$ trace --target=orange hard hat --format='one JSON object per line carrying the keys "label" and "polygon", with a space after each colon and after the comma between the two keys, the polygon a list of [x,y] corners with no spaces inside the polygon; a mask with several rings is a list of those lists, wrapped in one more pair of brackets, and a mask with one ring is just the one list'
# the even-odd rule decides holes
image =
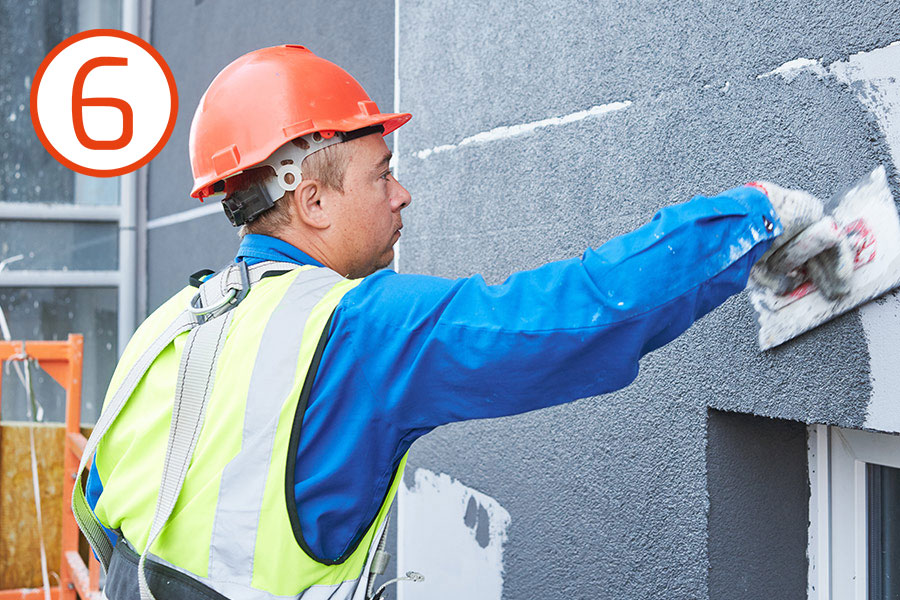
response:
{"label": "orange hard hat", "polygon": [[303,46],[284,45],[253,51],[235,60],[218,74],[202,97],[192,120],[189,141],[189,152],[194,181],[191,196],[202,198],[210,194],[215,183],[260,163],[280,147],[293,139],[315,132],[329,138],[336,132],[348,132],[381,124],[385,136],[412,118],[409,113],[382,113],[357,81],[345,71],[333,63],[317,56]]}

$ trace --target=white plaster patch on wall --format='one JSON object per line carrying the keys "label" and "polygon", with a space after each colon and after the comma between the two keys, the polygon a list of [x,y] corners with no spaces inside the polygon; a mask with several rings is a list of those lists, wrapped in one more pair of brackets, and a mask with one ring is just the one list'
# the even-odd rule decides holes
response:
{"label": "white plaster patch on wall", "polygon": [[806,58],[799,58],[787,62],[773,70],[757,76],[757,80],[778,75],[790,82],[801,73],[806,72],[811,72],[823,78],[827,73],[820,61]]}
{"label": "white plaster patch on wall", "polygon": [[503,549],[511,516],[496,500],[467,486],[445,474],[437,474],[425,469],[417,469],[414,476],[414,485],[409,489],[402,482],[399,490],[400,524],[398,531],[398,572],[417,571],[426,576],[423,583],[400,583],[397,592],[398,600],[501,600],[503,584]]}
{"label": "white plaster patch on wall", "polygon": [[627,108],[632,105],[632,101],[621,101],[594,106],[585,110],[579,111],[560,117],[554,117],[517,125],[499,127],[467,137],[454,144],[442,145],[412,153],[412,156],[423,160],[433,155],[457,149],[472,144],[482,144],[527,134],[532,133],[538,129],[548,127],[568,124],[590,118],[594,118]]}
{"label": "white plaster patch on wall", "polygon": [[[832,76],[855,91],[860,102],[874,115],[887,143],[895,166],[900,168],[900,40],[884,47],[851,55],[846,61],[839,61],[825,67],[818,61],[803,59],[791,61],[760,77],[779,75],[789,82],[802,72],[811,72],[820,77]],[[869,303],[860,309],[861,319],[868,341],[872,390],[865,427],[871,429],[889,432],[900,432],[900,371],[897,367],[900,361],[900,294],[896,292],[878,301]]]}
{"label": "white plaster patch on wall", "polygon": [[872,393],[864,426],[869,429],[887,432],[900,432],[900,354],[898,342],[900,338],[900,293],[895,292],[882,299],[863,306],[860,310],[861,319],[868,341]]}
{"label": "white plaster patch on wall", "polygon": [[[900,294],[894,293],[879,301],[871,303],[861,308],[860,315],[869,344],[872,391],[865,427],[881,431],[900,432],[900,371],[896,368],[900,361]],[[828,69],[838,80],[852,87],[863,105],[874,114],[887,143],[895,166],[900,167],[900,41],[886,47],[853,55],[846,60],[832,64]]]}
{"label": "white plaster patch on wall", "polygon": [[213,201],[202,206],[166,216],[153,219],[147,222],[147,229],[151,230],[158,228],[177,224],[212,215],[224,213],[220,202]]}
{"label": "white plaster patch on wall", "polygon": [[900,42],[894,42],[888,46],[868,52],[863,52],[850,56],[846,61],[836,62],[829,67],[829,72],[842,82],[852,87],[863,105],[874,114],[889,146],[894,164],[900,168]]}

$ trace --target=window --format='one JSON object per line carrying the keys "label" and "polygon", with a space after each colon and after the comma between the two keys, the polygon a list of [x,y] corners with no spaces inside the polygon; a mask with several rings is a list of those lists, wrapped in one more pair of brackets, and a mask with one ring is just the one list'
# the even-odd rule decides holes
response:
{"label": "window", "polygon": [[[21,257],[0,269],[0,305],[6,313],[13,339],[65,339],[69,332],[85,334],[83,398],[83,420],[95,421],[120,348],[120,336],[128,336],[133,325],[133,304],[130,309],[131,319],[123,324],[123,301],[134,298],[127,262],[134,258],[131,241],[134,229],[123,221],[131,215],[129,200],[120,203],[121,190],[131,183],[123,178],[97,178],[78,175],[56,162],[41,145],[33,130],[29,113],[29,100],[33,76],[44,57],[61,41],[79,31],[97,28],[123,28],[123,0],[81,0],[70,2],[35,0],[28,2],[5,2],[0,7],[0,53],[8,58],[0,63],[0,261]],[[44,406],[46,420],[64,420],[64,391],[46,374],[37,370],[34,381],[35,391]],[[15,378],[6,377],[2,388],[2,419],[21,420],[25,418],[24,391]]]}
{"label": "window", "polygon": [[811,484],[809,554],[810,562],[809,597],[819,600],[841,599],[866,600],[900,600],[900,436],[816,425],[810,427],[810,480]]}
{"label": "window", "polygon": [[893,600],[900,599],[900,517],[900,469],[870,463],[867,467],[867,505],[868,564],[869,600]]}

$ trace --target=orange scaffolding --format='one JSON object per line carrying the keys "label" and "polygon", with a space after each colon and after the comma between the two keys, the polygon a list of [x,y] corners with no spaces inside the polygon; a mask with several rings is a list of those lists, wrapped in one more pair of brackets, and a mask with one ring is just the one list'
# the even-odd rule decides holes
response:
{"label": "orange scaffolding", "polygon": [[[83,350],[83,335],[71,333],[66,341],[0,341],[0,364],[13,360],[33,359],[46,372],[66,390],[66,429],[64,453],[64,479],[63,483],[60,581],[59,587],[51,587],[51,599],[56,600],[75,600],[76,594],[84,600],[102,600],[99,585],[100,566],[92,553],[87,567],[79,554],[79,530],[71,509],[72,487],[86,440],[81,431],[81,393]],[[0,600],[42,600],[44,596],[43,588],[0,590]],[[2,368],[0,368],[0,384],[2,384]]]}

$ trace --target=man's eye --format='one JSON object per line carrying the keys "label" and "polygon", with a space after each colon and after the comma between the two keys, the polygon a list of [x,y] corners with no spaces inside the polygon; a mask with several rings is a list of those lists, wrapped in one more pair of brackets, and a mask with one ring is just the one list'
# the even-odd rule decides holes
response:
{"label": "man's eye", "polygon": [[393,173],[389,170],[388,170],[380,176],[380,178],[385,180]]}

